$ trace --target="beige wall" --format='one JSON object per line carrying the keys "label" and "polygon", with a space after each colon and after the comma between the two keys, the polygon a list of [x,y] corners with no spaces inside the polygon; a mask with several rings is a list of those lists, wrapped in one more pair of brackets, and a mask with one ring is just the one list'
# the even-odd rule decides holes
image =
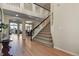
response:
{"label": "beige wall", "polygon": [[[53,38],[54,39],[54,43],[55,47],[59,47],[58,48],[66,50],[70,52],[75,53],[78,55],[79,55],[79,4],[54,4],[54,12],[53,10],[54,14],[53,15],[54,19],[51,20],[53,20],[53,24],[50,24],[53,26],[51,26]],[[53,8],[53,5],[52,6]]]}

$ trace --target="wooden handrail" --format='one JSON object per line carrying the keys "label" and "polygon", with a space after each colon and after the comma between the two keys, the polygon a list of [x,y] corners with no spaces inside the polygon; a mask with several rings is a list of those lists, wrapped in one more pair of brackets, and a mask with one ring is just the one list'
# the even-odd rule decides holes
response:
{"label": "wooden handrail", "polygon": [[49,18],[50,15],[43,20],[43,21],[30,31],[31,40],[32,42],[32,35],[33,31],[41,25],[45,20]]}
{"label": "wooden handrail", "polygon": [[32,3],[46,10],[50,11],[50,10],[44,7],[39,5],[40,4],[34,3]]}
{"label": "wooden handrail", "polygon": [[47,17],[39,24],[34,28],[33,27],[32,32],[38,27],[47,19],[48,19],[50,15]]}

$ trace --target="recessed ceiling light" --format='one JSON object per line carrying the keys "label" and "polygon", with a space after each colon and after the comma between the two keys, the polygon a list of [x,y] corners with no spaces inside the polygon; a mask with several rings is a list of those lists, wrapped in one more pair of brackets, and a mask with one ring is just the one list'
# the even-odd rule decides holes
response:
{"label": "recessed ceiling light", "polygon": [[26,21],[26,23],[32,23],[32,21]]}
{"label": "recessed ceiling light", "polygon": [[17,13],[16,16],[19,16]]}

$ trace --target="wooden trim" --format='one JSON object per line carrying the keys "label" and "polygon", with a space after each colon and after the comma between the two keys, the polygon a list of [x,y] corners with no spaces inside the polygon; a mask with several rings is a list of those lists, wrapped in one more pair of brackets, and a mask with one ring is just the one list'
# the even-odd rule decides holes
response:
{"label": "wooden trim", "polygon": [[77,56],[78,54],[71,52],[67,50],[62,49],[58,47],[54,46],[54,48],[64,52],[70,54],[72,56]]}
{"label": "wooden trim", "polygon": [[44,7],[39,5],[40,4],[34,3],[32,3],[48,11],[50,11],[50,10]]}

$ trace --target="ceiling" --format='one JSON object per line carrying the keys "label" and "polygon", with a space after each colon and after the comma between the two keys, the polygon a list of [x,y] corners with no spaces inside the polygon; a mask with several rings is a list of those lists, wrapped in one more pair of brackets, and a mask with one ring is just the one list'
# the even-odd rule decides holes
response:
{"label": "ceiling", "polygon": [[[15,11],[5,10],[4,8],[4,14],[7,15],[12,16],[12,19],[9,19],[14,22],[14,21],[17,22],[15,21],[22,22],[20,21],[24,19],[28,21],[30,21],[28,20],[33,21],[41,21],[43,19],[36,17],[32,16],[20,13],[14,12]],[[16,14],[18,14],[18,17],[16,17]]]}

